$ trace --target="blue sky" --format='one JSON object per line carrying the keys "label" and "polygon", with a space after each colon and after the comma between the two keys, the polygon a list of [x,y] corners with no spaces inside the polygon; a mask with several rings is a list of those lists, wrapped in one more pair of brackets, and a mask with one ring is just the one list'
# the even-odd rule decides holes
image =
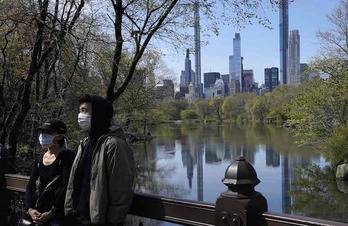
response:
{"label": "blue sky", "polygon": [[[264,68],[269,67],[279,67],[279,12],[269,11],[265,12],[271,22],[273,29],[271,30],[255,23],[255,25],[248,25],[244,28],[240,30],[232,26],[226,26],[220,27],[220,33],[218,37],[212,34],[208,37],[201,34],[201,38],[209,43],[202,47],[201,53],[202,75],[202,83],[203,81],[203,73],[208,72],[219,72],[222,74],[228,74],[228,60],[230,55],[233,55],[233,37],[236,32],[241,33],[242,49],[242,56],[244,59],[244,69],[253,69],[255,82],[262,84],[264,80]],[[326,15],[334,10],[339,4],[339,0],[296,0],[289,5],[289,30],[299,29],[300,37],[300,51],[301,63],[308,63],[317,53],[319,45],[316,35],[317,29],[326,30],[331,26],[327,21]],[[178,82],[180,82],[180,71],[184,69],[185,51],[183,50],[177,54],[169,54],[163,59],[168,68],[172,69]],[[194,71],[194,55],[191,55],[192,68]]]}

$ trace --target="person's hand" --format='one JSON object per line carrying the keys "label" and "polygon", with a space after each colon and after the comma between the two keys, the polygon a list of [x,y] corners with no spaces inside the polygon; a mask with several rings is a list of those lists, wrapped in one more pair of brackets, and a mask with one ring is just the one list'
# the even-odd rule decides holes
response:
{"label": "person's hand", "polygon": [[45,212],[41,214],[42,215],[38,218],[39,222],[38,223],[39,225],[47,223],[53,216],[53,214],[50,210],[49,212]]}
{"label": "person's hand", "polygon": [[34,223],[38,223],[40,222],[39,218],[41,217],[41,213],[35,209],[30,208],[29,207],[28,212]]}

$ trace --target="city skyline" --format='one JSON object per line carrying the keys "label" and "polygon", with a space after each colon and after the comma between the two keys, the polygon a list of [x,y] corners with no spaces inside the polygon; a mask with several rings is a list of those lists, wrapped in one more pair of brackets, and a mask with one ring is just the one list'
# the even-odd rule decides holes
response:
{"label": "city skyline", "polygon": [[[229,56],[233,55],[233,39],[236,33],[240,33],[242,40],[241,46],[243,46],[241,55],[244,59],[243,63],[245,68],[254,70],[255,83],[264,84],[264,68],[276,67],[280,68],[279,38],[279,11],[264,10],[271,22],[272,30],[265,28],[259,24],[248,25],[243,29],[238,29],[232,26],[224,26],[220,27],[220,36],[211,35],[208,37],[201,34],[203,41],[208,41],[208,45],[203,45],[201,51],[201,73],[212,72],[218,72],[221,74],[229,74]],[[315,35],[318,30],[326,30],[332,27],[327,20],[326,15],[334,10],[338,5],[340,1],[312,0],[301,1],[297,0],[289,4],[289,30],[299,30],[301,37],[301,63],[308,63],[318,53],[319,47],[319,42]],[[172,53],[167,49],[162,49],[164,55],[164,61],[169,69],[172,69],[176,79],[180,82],[180,76],[181,72],[184,68],[184,60],[185,52]],[[316,6],[316,10],[312,9],[314,3]]]}

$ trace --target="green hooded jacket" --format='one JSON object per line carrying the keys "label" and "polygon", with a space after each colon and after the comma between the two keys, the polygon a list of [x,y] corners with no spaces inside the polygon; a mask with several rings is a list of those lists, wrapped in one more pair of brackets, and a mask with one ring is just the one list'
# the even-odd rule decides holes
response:
{"label": "green hooded jacket", "polygon": [[[135,168],[133,154],[132,150],[127,143],[122,129],[119,128],[106,134],[99,138],[92,158],[91,175],[90,187],[91,191],[90,196],[90,218],[92,224],[99,224],[108,222],[112,223],[123,222],[127,214],[132,202],[133,192],[132,188]],[[67,188],[65,203],[65,215],[69,216],[75,214],[72,198],[72,194],[74,190],[74,183],[75,173],[87,141],[86,137],[79,145],[76,157],[71,170],[69,182]]]}
{"label": "green hooded jacket", "polygon": [[[132,202],[133,193],[132,189],[135,170],[133,152],[126,140],[123,130],[120,128],[110,131],[110,127],[113,114],[113,108],[111,103],[102,97],[95,95],[86,95],[90,100],[92,109],[91,112],[91,127],[86,138],[81,141],[72,167],[66,193],[64,210],[66,216],[75,215],[76,219],[84,215],[77,210],[82,206],[86,208],[82,211],[87,211],[89,216],[84,216],[84,219],[93,224],[114,223],[123,222],[125,219]],[[89,184],[90,190],[85,188]],[[90,169],[89,173],[83,170]],[[89,202],[84,202],[89,198]],[[81,102],[88,101],[84,99]]]}

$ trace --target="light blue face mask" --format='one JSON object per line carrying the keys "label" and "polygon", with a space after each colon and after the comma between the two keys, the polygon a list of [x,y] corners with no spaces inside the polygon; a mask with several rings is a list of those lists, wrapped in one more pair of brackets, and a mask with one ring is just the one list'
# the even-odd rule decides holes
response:
{"label": "light blue face mask", "polygon": [[55,138],[51,135],[43,133],[41,133],[39,137],[39,141],[43,149],[49,148],[49,147],[53,145],[53,138]]}

